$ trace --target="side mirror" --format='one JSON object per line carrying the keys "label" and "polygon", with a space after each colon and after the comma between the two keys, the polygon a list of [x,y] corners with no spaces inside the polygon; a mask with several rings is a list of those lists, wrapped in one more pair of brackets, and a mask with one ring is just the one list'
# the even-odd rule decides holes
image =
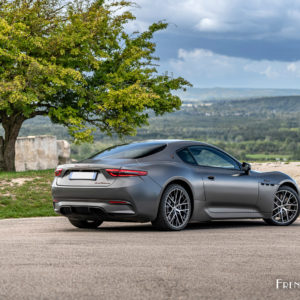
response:
{"label": "side mirror", "polygon": [[243,162],[242,165],[242,172],[243,170],[246,174],[250,174],[249,173],[251,169],[251,165],[249,163]]}

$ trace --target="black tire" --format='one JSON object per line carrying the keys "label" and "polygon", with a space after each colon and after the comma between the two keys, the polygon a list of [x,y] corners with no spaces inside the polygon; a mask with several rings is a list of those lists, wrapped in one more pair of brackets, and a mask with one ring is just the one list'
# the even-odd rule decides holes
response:
{"label": "black tire", "polygon": [[[157,218],[153,221],[152,220],[152,225],[161,230],[167,230],[178,231],[184,229],[187,225],[191,216],[192,207],[191,204],[191,200],[187,192],[181,185],[175,184],[170,184],[165,190],[162,195],[158,212]],[[180,196],[177,197],[177,206],[176,203],[176,193],[179,193]],[[170,203],[174,205],[171,210]],[[179,221],[176,223],[178,221],[174,221],[174,217]],[[178,209],[179,206],[182,209]]]}
{"label": "black tire", "polygon": [[91,229],[95,229],[100,226],[103,222],[102,220],[81,220],[68,218],[71,224],[76,227],[79,228]]}
{"label": "black tire", "polygon": [[[285,212],[286,216],[286,221],[282,220],[276,220],[275,215],[280,213],[279,212],[280,208],[276,202],[276,197],[275,195],[274,204],[274,208],[272,212],[272,217],[268,219],[263,219],[268,225],[279,226],[287,226],[291,224],[298,218],[300,211],[300,202],[298,193],[292,188],[288,186],[281,186],[276,193],[276,195],[282,193],[286,192],[285,191],[291,195],[292,195],[293,204],[287,207],[294,209],[294,213],[291,215],[289,221],[288,218],[287,212]],[[283,207],[282,202],[280,205],[282,205],[281,207]]]}

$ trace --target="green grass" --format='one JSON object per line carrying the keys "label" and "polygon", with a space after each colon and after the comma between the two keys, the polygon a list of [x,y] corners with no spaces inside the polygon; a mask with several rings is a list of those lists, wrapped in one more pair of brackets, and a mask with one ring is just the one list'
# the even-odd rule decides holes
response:
{"label": "green grass", "polygon": [[53,210],[51,192],[51,185],[54,175],[54,170],[44,170],[40,171],[12,172],[0,172],[0,219],[8,218],[34,217],[41,216],[52,216],[56,215]]}

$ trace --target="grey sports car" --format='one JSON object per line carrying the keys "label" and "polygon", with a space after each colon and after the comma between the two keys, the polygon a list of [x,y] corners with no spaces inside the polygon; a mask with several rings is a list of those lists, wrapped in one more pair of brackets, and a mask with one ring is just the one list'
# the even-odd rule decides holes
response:
{"label": "grey sports car", "polygon": [[198,222],[222,219],[263,218],[267,224],[278,225],[288,225],[294,222],[299,214],[299,189],[295,181],[286,174],[279,172],[266,172],[262,173],[253,171],[248,163],[241,163],[233,157],[220,149],[211,145],[195,141],[175,140],[150,140],[152,141],[136,142],[109,148],[83,161],[77,163],[58,166],[55,172],[55,178],[52,185],[53,203],[55,212],[66,216],[74,226],[81,228],[96,228],[104,221],[119,221],[150,222],[158,228],[165,230],[181,230],[190,222]]}

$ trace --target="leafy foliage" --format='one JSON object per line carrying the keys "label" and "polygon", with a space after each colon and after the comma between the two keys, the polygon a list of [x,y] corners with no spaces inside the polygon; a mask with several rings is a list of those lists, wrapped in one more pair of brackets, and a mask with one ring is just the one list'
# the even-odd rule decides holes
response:
{"label": "leafy foliage", "polygon": [[171,94],[172,90],[179,89],[188,83],[181,78],[172,78],[156,75],[156,70],[153,64],[155,45],[151,40],[155,32],[167,28],[167,23],[159,22],[151,25],[148,30],[139,34],[131,35],[125,32],[124,25],[135,17],[128,11],[116,13],[120,10],[132,4],[126,1],[107,3],[103,1],[73,1],[64,6],[58,1],[45,0],[41,1],[15,1],[4,1],[0,7],[0,61],[0,100],[0,112],[9,115],[22,111],[26,119],[38,115],[49,115],[53,121],[68,126],[71,135],[80,140],[90,140],[92,131],[98,128],[108,133],[116,132],[120,135],[133,134],[136,127],[147,123],[148,115],[144,109],[151,109],[160,114],[178,109],[181,103],[179,98]]}
{"label": "leafy foliage", "polygon": [[[172,94],[172,90],[181,89],[190,84],[182,78],[172,78],[166,75],[158,75],[155,63],[158,59],[154,54],[156,45],[152,42],[153,34],[167,27],[167,23],[159,22],[152,24],[145,32],[129,34],[124,29],[127,23],[133,20],[134,16],[128,10],[132,3],[127,1],[77,0],[68,2],[56,0],[12,0],[0,2],[0,120],[5,130],[6,138],[15,138],[23,121],[38,115],[48,115],[53,122],[65,125],[76,141],[91,141],[93,132],[98,128],[106,134],[116,133],[120,136],[136,133],[136,128],[147,123],[149,110],[158,115],[178,109],[181,104],[180,98]],[[19,126],[11,135],[12,127],[17,122]]]}

